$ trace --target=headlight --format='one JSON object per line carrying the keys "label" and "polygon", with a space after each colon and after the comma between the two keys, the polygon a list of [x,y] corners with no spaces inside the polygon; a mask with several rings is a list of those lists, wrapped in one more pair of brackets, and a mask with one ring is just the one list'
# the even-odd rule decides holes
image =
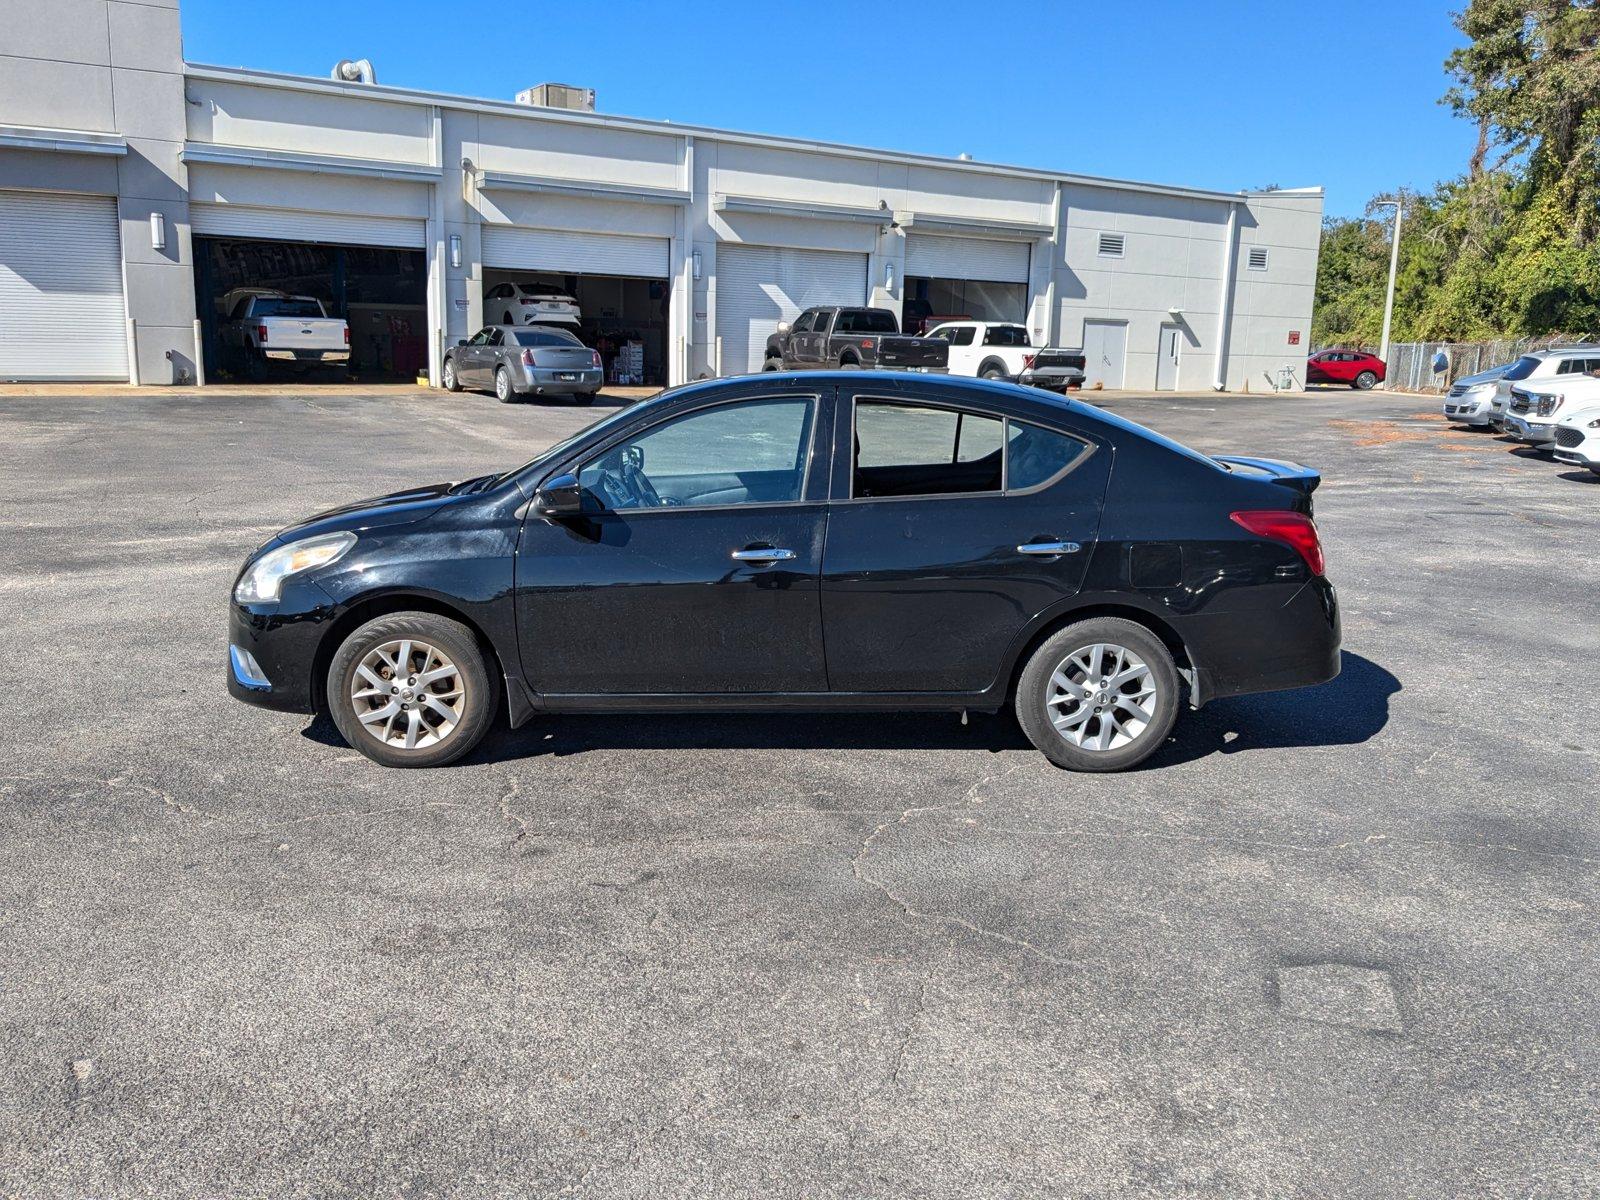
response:
{"label": "headlight", "polygon": [[348,531],[309,538],[279,547],[260,557],[239,580],[234,592],[234,599],[242,605],[275,601],[279,598],[283,581],[290,576],[332,563],[342,557],[357,541],[356,535]]}
{"label": "headlight", "polygon": [[1600,418],[1598,418],[1587,423],[1587,428],[1592,429],[1600,429]]}

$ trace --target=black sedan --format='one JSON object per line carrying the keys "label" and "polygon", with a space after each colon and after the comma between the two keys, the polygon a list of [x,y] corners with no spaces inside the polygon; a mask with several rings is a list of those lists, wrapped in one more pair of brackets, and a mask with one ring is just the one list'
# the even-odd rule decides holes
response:
{"label": "black sedan", "polygon": [[747,376],[684,386],[619,411],[512,471],[351,504],[283,531],[249,557],[236,581],[231,612],[229,690],[241,700],[290,711],[326,710],[349,743],[385,766],[435,766],[461,757],[484,736],[504,699],[513,727],[544,711],[1015,710],[1030,740],[1058,766],[1102,772],[1136,765],[1165,741],[1182,703],[1325,682],[1339,672],[1339,616],[1310,511],[1315,472],[1267,460],[1206,457],[1088,404],[1009,384],[903,374],[827,373]]}

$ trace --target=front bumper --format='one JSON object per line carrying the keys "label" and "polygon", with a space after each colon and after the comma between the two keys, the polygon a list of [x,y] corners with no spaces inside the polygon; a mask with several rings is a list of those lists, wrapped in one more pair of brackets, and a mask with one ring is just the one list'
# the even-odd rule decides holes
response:
{"label": "front bumper", "polygon": [[1535,445],[1554,443],[1554,422],[1508,412],[1504,419],[1506,432],[1524,442]]}
{"label": "front bumper", "polygon": [[225,667],[229,694],[246,703],[275,710],[308,713],[314,711],[316,700],[315,668],[321,638],[329,623],[339,615],[339,608],[326,593],[308,581],[289,578],[278,602],[249,606],[230,601],[228,659]]}
{"label": "front bumper", "polygon": [[515,391],[524,394],[591,394],[599,391],[603,385],[603,372],[601,368],[588,368],[576,370],[562,370],[523,366],[520,380],[515,380]]}
{"label": "front bumper", "polygon": [[1486,426],[1490,424],[1492,410],[1484,404],[1473,400],[1447,401],[1443,405],[1443,414],[1447,419],[1460,423],[1477,426]]}

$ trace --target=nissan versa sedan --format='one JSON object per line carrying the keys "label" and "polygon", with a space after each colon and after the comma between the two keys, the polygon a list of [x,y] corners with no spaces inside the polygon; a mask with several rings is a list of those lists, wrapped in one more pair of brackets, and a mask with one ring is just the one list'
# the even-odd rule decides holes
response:
{"label": "nissan versa sedan", "polygon": [[1088,404],[1008,383],[895,373],[825,372],[750,376],[690,384],[618,411],[518,468],[461,482],[420,487],[326,512],[281,532],[247,558],[232,590],[228,687],[237,698],[271,708],[327,712],[349,744],[384,766],[436,766],[461,757],[483,737],[503,701],[513,727],[543,712],[804,711],[998,711],[1012,705],[1028,738],[1056,765],[1091,772],[1137,765],[1164,743],[1183,703],[1325,682],[1339,672],[1340,621],[1311,509],[1319,474],[1291,463],[1202,455]]}

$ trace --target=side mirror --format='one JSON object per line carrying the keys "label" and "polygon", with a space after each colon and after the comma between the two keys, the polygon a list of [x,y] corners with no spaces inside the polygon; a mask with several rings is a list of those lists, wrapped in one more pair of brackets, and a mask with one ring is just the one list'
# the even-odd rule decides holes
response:
{"label": "side mirror", "polygon": [[547,480],[535,493],[533,507],[538,515],[546,517],[560,517],[576,515],[582,511],[583,490],[575,476],[569,473],[563,473]]}
{"label": "side mirror", "polygon": [[468,343],[466,339],[458,339],[455,343],[457,347],[465,347]]}
{"label": "side mirror", "polygon": [[791,323],[787,321],[780,321],[777,326],[777,333],[781,335],[786,335],[791,332]]}

